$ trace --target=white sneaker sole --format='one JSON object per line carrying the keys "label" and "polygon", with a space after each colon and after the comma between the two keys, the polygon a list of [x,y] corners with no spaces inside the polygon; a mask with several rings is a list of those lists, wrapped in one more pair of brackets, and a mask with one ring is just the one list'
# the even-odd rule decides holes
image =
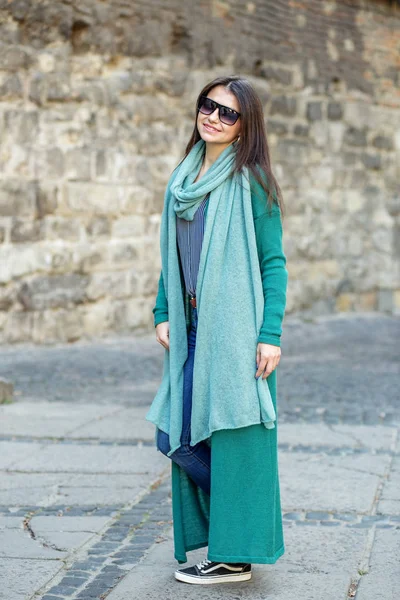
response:
{"label": "white sneaker sole", "polygon": [[175,571],[175,578],[180,581],[187,582],[185,583],[200,584],[227,583],[241,581],[245,581],[251,579],[252,573],[248,572],[239,574],[225,575],[209,577],[203,576],[195,576],[186,574],[179,571]]}

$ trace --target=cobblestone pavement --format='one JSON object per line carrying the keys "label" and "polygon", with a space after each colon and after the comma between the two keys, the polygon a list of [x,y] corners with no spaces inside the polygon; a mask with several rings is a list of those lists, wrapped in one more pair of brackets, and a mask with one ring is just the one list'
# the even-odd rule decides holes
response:
{"label": "cobblestone pavement", "polygon": [[[285,319],[281,345],[282,355],[278,369],[279,401],[279,414],[281,422],[309,422],[381,424],[389,423],[400,417],[400,391],[399,360],[400,320],[393,317],[368,313],[357,316],[346,314],[323,318],[308,322],[289,317]],[[0,349],[1,367],[0,373],[15,381],[22,398],[27,400],[46,399],[51,402],[61,401],[132,406],[146,405],[151,402],[161,377],[164,349],[154,340],[156,336],[152,333],[141,337],[113,337],[96,342],[79,342],[68,345],[57,345],[38,348],[33,345],[4,346]]]}
{"label": "cobblestone pavement", "polygon": [[[280,477],[286,552],[275,565],[254,565],[252,582],[201,589],[174,581],[173,571],[178,565],[173,556],[170,461],[155,449],[153,425],[143,419],[161,377],[163,350],[152,335],[116,338],[47,347],[22,345],[0,348],[0,375],[14,381],[15,401],[0,408],[0,600],[60,600],[186,598],[235,598],[291,600],[351,600],[395,600],[400,584],[400,397],[399,358],[400,320],[378,315],[344,316],[305,321],[286,319],[278,377]],[[205,548],[189,553],[187,566],[205,558]]]}

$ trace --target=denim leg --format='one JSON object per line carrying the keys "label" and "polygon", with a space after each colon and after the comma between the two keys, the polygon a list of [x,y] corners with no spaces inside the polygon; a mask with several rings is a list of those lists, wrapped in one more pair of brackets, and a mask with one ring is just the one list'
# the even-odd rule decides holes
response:
{"label": "denim leg", "polygon": [[[188,335],[188,356],[184,366],[183,403],[183,423],[181,437],[181,446],[169,457],[184,469],[187,474],[194,480],[197,485],[207,493],[210,494],[211,475],[211,449],[206,442],[201,441],[192,447],[189,444],[191,437],[191,411],[192,405],[193,371],[196,339],[197,323],[197,310],[193,308],[191,326]],[[168,434],[158,429],[157,442],[157,446],[160,451],[165,454],[170,450],[169,438]]]}

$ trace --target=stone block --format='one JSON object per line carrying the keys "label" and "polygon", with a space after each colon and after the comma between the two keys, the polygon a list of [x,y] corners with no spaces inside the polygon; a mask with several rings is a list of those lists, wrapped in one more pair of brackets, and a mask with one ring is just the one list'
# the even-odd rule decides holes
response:
{"label": "stone block", "polygon": [[65,174],[68,180],[90,180],[90,165],[91,159],[90,152],[90,148],[86,147],[80,148],[73,148],[67,151],[65,157]]}
{"label": "stone block", "polygon": [[32,63],[32,57],[33,51],[29,48],[16,45],[11,45],[0,43],[0,69],[6,71],[13,71],[17,72],[21,69],[25,69],[30,67]]}
{"label": "stone block", "polygon": [[110,260],[110,264],[118,268],[122,268],[130,266],[142,258],[142,245],[140,242],[116,240],[112,239],[109,246]]}
{"label": "stone block", "polygon": [[288,132],[288,127],[285,123],[269,119],[267,122],[267,133],[274,133],[278,135],[282,135]]}
{"label": "stone block", "polygon": [[[332,121],[328,123],[328,136],[330,145],[332,151],[337,152],[341,150],[343,143],[343,138],[345,133],[346,127],[344,123],[340,121]],[[343,173],[340,169],[340,177],[335,185],[341,185],[343,180]]]}
{"label": "stone block", "polygon": [[13,216],[34,218],[36,214],[36,201],[38,190],[36,184],[18,179],[6,179],[2,181],[0,189],[0,216]]}
{"label": "stone block", "polygon": [[15,73],[10,74],[4,73],[0,75],[0,100],[7,101],[21,99],[23,95],[23,87],[19,76]]}
{"label": "stone block", "polygon": [[341,104],[337,102],[329,102],[327,108],[327,116],[329,120],[338,120],[342,118],[343,116],[343,109]]}
{"label": "stone block", "polygon": [[123,238],[127,237],[130,238],[136,238],[141,237],[147,234],[147,226],[148,220],[145,216],[139,215],[132,215],[130,216],[122,217],[113,221],[112,226],[112,237]]}
{"label": "stone block", "polygon": [[37,242],[45,238],[44,231],[43,222],[38,220],[25,220],[18,218],[15,219],[13,219],[11,226],[10,238],[11,242],[16,243],[30,243]]}
{"label": "stone block", "polygon": [[36,178],[40,179],[53,178],[59,178],[63,176],[64,172],[64,156],[62,150],[57,147],[52,147],[54,148],[37,149],[34,154],[34,159],[35,163],[34,166]]}
{"label": "stone block", "polygon": [[114,305],[114,323],[115,331],[123,333],[137,329],[140,327],[150,327],[152,320],[150,317],[151,311],[147,299],[138,297],[126,300],[116,301]]}
{"label": "stone block", "polygon": [[293,131],[294,135],[301,137],[307,137],[309,134],[309,126],[307,125],[299,124],[295,124]]}
{"label": "stone block", "polygon": [[49,242],[47,247],[46,260],[48,267],[46,270],[51,271],[54,273],[63,273],[73,271],[75,271],[76,263],[75,261],[76,253],[75,247],[73,248],[65,244],[61,239],[53,242]]}
{"label": "stone block", "polygon": [[95,216],[86,224],[86,230],[88,237],[96,239],[100,237],[109,237],[111,233],[111,224],[109,218],[105,216]]}
{"label": "stone block", "polygon": [[108,270],[112,265],[112,261],[110,261],[110,254],[111,250],[108,243],[104,242],[99,242],[96,244],[85,243],[75,244],[73,252],[73,271],[77,271],[84,274],[95,271]]}
{"label": "stone block", "polygon": [[83,226],[80,221],[81,220],[75,218],[61,217],[49,215],[45,217],[43,225],[45,239],[50,240],[64,240],[74,242],[81,240],[81,234],[83,231]]}
{"label": "stone block", "polygon": [[291,71],[282,68],[269,65],[265,65],[260,68],[259,72],[259,76],[266,79],[269,83],[273,81],[282,85],[290,86],[293,77]]}
{"label": "stone block", "polygon": [[372,143],[376,148],[390,151],[394,149],[394,147],[393,140],[387,136],[379,134],[373,138]]}
{"label": "stone block", "polygon": [[276,154],[277,158],[280,162],[299,165],[307,165],[310,159],[311,147],[310,142],[297,139],[280,139],[276,147]]}
{"label": "stone block", "polygon": [[131,214],[146,215],[156,213],[157,215],[162,212],[163,204],[164,206],[165,186],[154,186],[154,189],[151,189],[147,186],[128,186],[124,189],[124,193],[121,198],[120,205],[120,210],[122,214]]}
{"label": "stone block", "polygon": [[11,400],[13,396],[14,387],[12,382],[0,377],[0,404],[5,402]]}
{"label": "stone block", "polygon": [[81,214],[108,215],[119,214],[120,199],[124,192],[124,188],[114,184],[110,185],[94,183],[70,182],[65,186],[62,207],[63,214]]}
{"label": "stone block", "polygon": [[51,260],[50,255],[46,252],[46,248],[38,245],[24,245],[13,245],[9,244],[0,246],[0,263],[2,266],[0,270],[0,284],[9,282],[13,279],[39,271],[46,271]]}
{"label": "stone block", "polygon": [[336,299],[335,308],[337,312],[347,312],[353,309],[354,295],[355,294],[349,293],[342,293],[338,295]]}
{"label": "stone block", "polygon": [[29,281],[26,281],[22,284],[18,293],[18,300],[23,306],[25,310],[41,310],[49,308],[72,307],[85,301],[86,297],[86,287],[89,280],[88,276],[75,273],[66,273],[68,274],[50,275],[40,275],[35,277]]}
{"label": "stone block", "polygon": [[29,144],[35,142],[38,134],[38,112],[34,110],[25,111],[27,110],[15,109],[17,110],[9,110],[5,112],[5,129],[15,144]]}
{"label": "stone block", "polygon": [[47,83],[45,75],[40,73],[35,73],[30,80],[28,96],[31,101],[36,104],[40,106],[44,104],[47,98]]}
{"label": "stone block", "polygon": [[297,111],[296,98],[283,95],[271,99],[270,115],[278,114],[281,114],[287,116],[295,116]]}
{"label": "stone block", "polygon": [[41,218],[48,214],[52,214],[56,211],[58,204],[58,199],[59,189],[56,183],[50,182],[45,182],[41,181],[38,188],[36,197],[37,211],[38,217]]}
{"label": "stone block", "polygon": [[357,311],[373,311],[377,310],[377,291],[370,291],[372,292],[367,292],[359,294],[355,299],[354,306]]}
{"label": "stone block", "polygon": [[33,312],[33,324],[31,336],[33,342],[41,344],[51,342],[72,342],[81,338],[84,332],[83,327],[83,320],[79,311],[73,310],[69,311],[64,309],[53,310],[37,311]]}
{"label": "stone block", "polygon": [[155,271],[152,269],[147,270],[141,269],[132,269],[127,273],[129,274],[130,282],[131,293],[135,296],[143,296],[156,295],[158,288],[158,282],[159,270]]}
{"label": "stone block", "polygon": [[378,154],[371,154],[367,152],[364,152],[361,156],[361,158],[362,162],[367,169],[369,169],[380,170],[382,166],[381,160],[381,156]]}
{"label": "stone block", "polygon": [[114,321],[114,313],[113,302],[111,298],[108,297],[98,302],[92,302],[79,307],[82,316],[84,332],[90,336],[100,336],[113,329]]}
{"label": "stone block", "polygon": [[393,291],[390,289],[379,289],[377,295],[377,307],[380,312],[385,312],[391,314],[394,308],[393,303]]}
{"label": "stone block", "polygon": [[18,287],[17,284],[12,283],[8,285],[0,285],[0,311],[8,311],[13,305],[17,299],[17,291]]}
{"label": "stone block", "polygon": [[10,312],[6,314],[6,319],[3,326],[2,339],[3,342],[12,343],[18,343],[32,340],[33,318],[33,313],[23,312]]}
{"label": "stone block", "polygon": [[92,301],[109,296],[117,298],[123,298],[130,295],[131,289],[129,278],[129,273],[122,271],[98,272],[91,274],[86,291],[87,298]]}
{"label": "stone block", "polygon": [[322,106],[321,102],[317,101],[313,101],[315,102],[309,102],[307,103],[306,114],[306,118],[310,121],[314,121],[323,119],[322,118]]}
{"label": "stone block", "polygon": [[29,99],[36,104],[40,106],[44,105],[48,101],[65,102],[71,98],[71,87],[68,74],[60,72],[54,73],[44,73],[36,72],[31,79],[29,89]]}
{"label": "stone block", "polygon": [[356,146],[361,146],[365,147],[367,144],[366,128],[361,129],[357,129],[356,127],[351,126],[347,128],[344,137],[344,141],[347,145]]}

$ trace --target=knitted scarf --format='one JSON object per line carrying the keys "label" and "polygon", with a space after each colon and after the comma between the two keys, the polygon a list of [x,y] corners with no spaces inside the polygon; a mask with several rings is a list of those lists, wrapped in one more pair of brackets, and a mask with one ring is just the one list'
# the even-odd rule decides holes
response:
{"label": "knitted scarf", "polygon": [[176,214],[190,221],[206,193],[210,194],[196,287],[198,319],[193,375],[191,445],[210,438],[212,431],[244,427],[261,422],[269,429],[274,428],[276,417],[267,380],[260,377],[255,379],[257,338],[263,321],[264,299],[254,228],[248,169],[244,168],[241,174],[232,174],[236,152],[236,141],[226,147],[198,182],[194,182],[203,162],[206,143],[201,138],[172,174],[166,188],[160,233],[160,248],[163,278],[168,307],[170,350],[165,349],[162,381],[145,418],[169,435],[171,449],[168,456],[180,447],[183,405],[183,368],[188,355],[187,332],[176,236]]}

